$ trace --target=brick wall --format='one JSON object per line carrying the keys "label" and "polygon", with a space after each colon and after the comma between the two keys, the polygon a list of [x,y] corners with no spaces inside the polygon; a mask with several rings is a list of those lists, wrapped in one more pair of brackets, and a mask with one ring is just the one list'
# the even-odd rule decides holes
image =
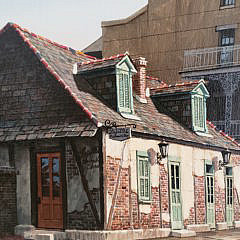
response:
{"label": "brick wall", "polygon": [[[106,174],[105,172],[108,193],[111,197],[112,201],[107,203],[109,208],[113,207],[112,214],[108,219],[112,217],[111,223],[108,225],[109,229],[115,230],[120,229],[124,229],[153,228],[157,228],[161,227],[160,208],[159,187],[152,187],[152,200],[150,206],[151,211],[147,214],[140,211],[140,205],[137,193],[131,190],[130,189],[130,182],[131,176],[129,176],[130,171],[129,168],[122,168],[120,172],[119,183],[117,190],[115,190],[117,185],[118,176],[120,160],[119,158],[113,158],[108,155],[106,165]],[[116,199],[114,199],[115,191],[117,191],[116,195]],[[166,208],[165,204],[162,205]],[[109,212],[111,213],[111,209]]]}
{"label": "brick wall", "polygon": [[8,233],[12,233],[14,232],[14,228],[17,223],[16,202],[16,175],[14,169],[5,167],[0,167],[0,236]]}
{"label": "brick wall", "polygon": [[205,177],[203,176],[194,176],[195,192],[195,200],[196,212],[196,216],[197,224],[204,224],[206,220],[206,216],[205,199]]}
{"label": "brick wall", "polygon": [[[168,174],[164,166],[165,165],[160,165],[160,180],[161,198],[161,210],[162,214],[170,214],[169,196],[169,181]],[[162,224],[161,222],[162,227],[166,228],[170,227],[170,222],[163,219],[162,220]]]}
{"label": "brick wall", "polygon": [[[116,80],[116,75],[111,72],[107,73],[107,71],[104,73],[108,76],[91,76],[88,80],[88,82],[97,93],[102,98],[111,106],[116,110],[117,110],[117,99]],[[81,82],[81,78],[77,80]],[[85,80],[87,77],[88,76],[84,76]]]}
{"label": "brick wall", "polygon": [[183,124],[189,128],[192,128],[192,121],[191,106],[191,102],[190,95],[181,95],[180,97],[178,96],[170,96],[158,97],[153,99],[156,105],[161,112],[162,106],[170,112]]}

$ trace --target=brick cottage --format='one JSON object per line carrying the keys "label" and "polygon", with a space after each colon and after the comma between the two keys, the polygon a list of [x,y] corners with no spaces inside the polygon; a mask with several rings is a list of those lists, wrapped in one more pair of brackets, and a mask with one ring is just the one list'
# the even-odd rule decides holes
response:
{"label": "brick cottage", "polygon": [[[127,53],[104,59],[96,59],[37,35],[15,24],[8,23],[0,32],[0,176],[0,232],[8,232],[14,229],[31,229],[32,236],[37,234],[35,229],[53,229],[64,230],[61,237],[69,239],[77,239],[93,236],[97,239],[138,239],[163,237],[180,234],[183,229],[191,235],[198,231],[239,226],[240,160],[240,151],[239,144],[206,120],[206,101],[209,96],[203,80],[173,85],[168,85],[154,78],[146,76],[146,62],[144,58],[132,59]],[[123,131],[126,139],[119,141],[116,131]],[[231,152],[230,161],[222,158],[229,156]]]}

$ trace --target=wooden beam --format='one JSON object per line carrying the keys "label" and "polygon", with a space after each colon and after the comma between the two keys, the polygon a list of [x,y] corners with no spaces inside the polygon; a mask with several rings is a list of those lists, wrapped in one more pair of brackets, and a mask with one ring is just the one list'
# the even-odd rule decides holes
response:
{"label": "wooden beam", "polygon": [[91,209],[95,219],[97,225],[100,230],[101,226],[101,225],[97,209],[94,203],[91,193],[89,189],[88,182],[84,173],[84,167],[83,167],[81,158],[84,157],[84,154],[79,154],[78,150],[77,149],[76,145],[73,140],[71,142],[70,140],[71,147],[77,164],[79,171],[82,183],[84,190],[86,193]]}

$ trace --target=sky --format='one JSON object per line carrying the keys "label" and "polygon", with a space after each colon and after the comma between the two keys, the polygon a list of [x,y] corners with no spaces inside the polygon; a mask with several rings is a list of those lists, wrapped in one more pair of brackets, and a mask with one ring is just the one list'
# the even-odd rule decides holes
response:
{"label": "sky", "polygon": [[0,29],[5,26],[9,22],[13,22],[35,33],[58,43],[78,50],[82,50],[101,36],[101,21],[105,21],[123,18],[127,17],[147,4],[148,0],[68,0],[0,0],[0,7],[1,11],[0,18]]}

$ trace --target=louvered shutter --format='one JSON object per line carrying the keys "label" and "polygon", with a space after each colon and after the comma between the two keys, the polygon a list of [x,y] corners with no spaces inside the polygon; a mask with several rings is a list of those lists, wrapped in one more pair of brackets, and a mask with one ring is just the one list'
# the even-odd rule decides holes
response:
{"label": "louvered shutter", "polygon": [[148,157],[147,152],[137,151],[137,158],[138,176],[138,189],[139,199],[142,201],[149,201],[151,198],[151,182],[150,175],[151,177],[150,170],[150,165]]}

